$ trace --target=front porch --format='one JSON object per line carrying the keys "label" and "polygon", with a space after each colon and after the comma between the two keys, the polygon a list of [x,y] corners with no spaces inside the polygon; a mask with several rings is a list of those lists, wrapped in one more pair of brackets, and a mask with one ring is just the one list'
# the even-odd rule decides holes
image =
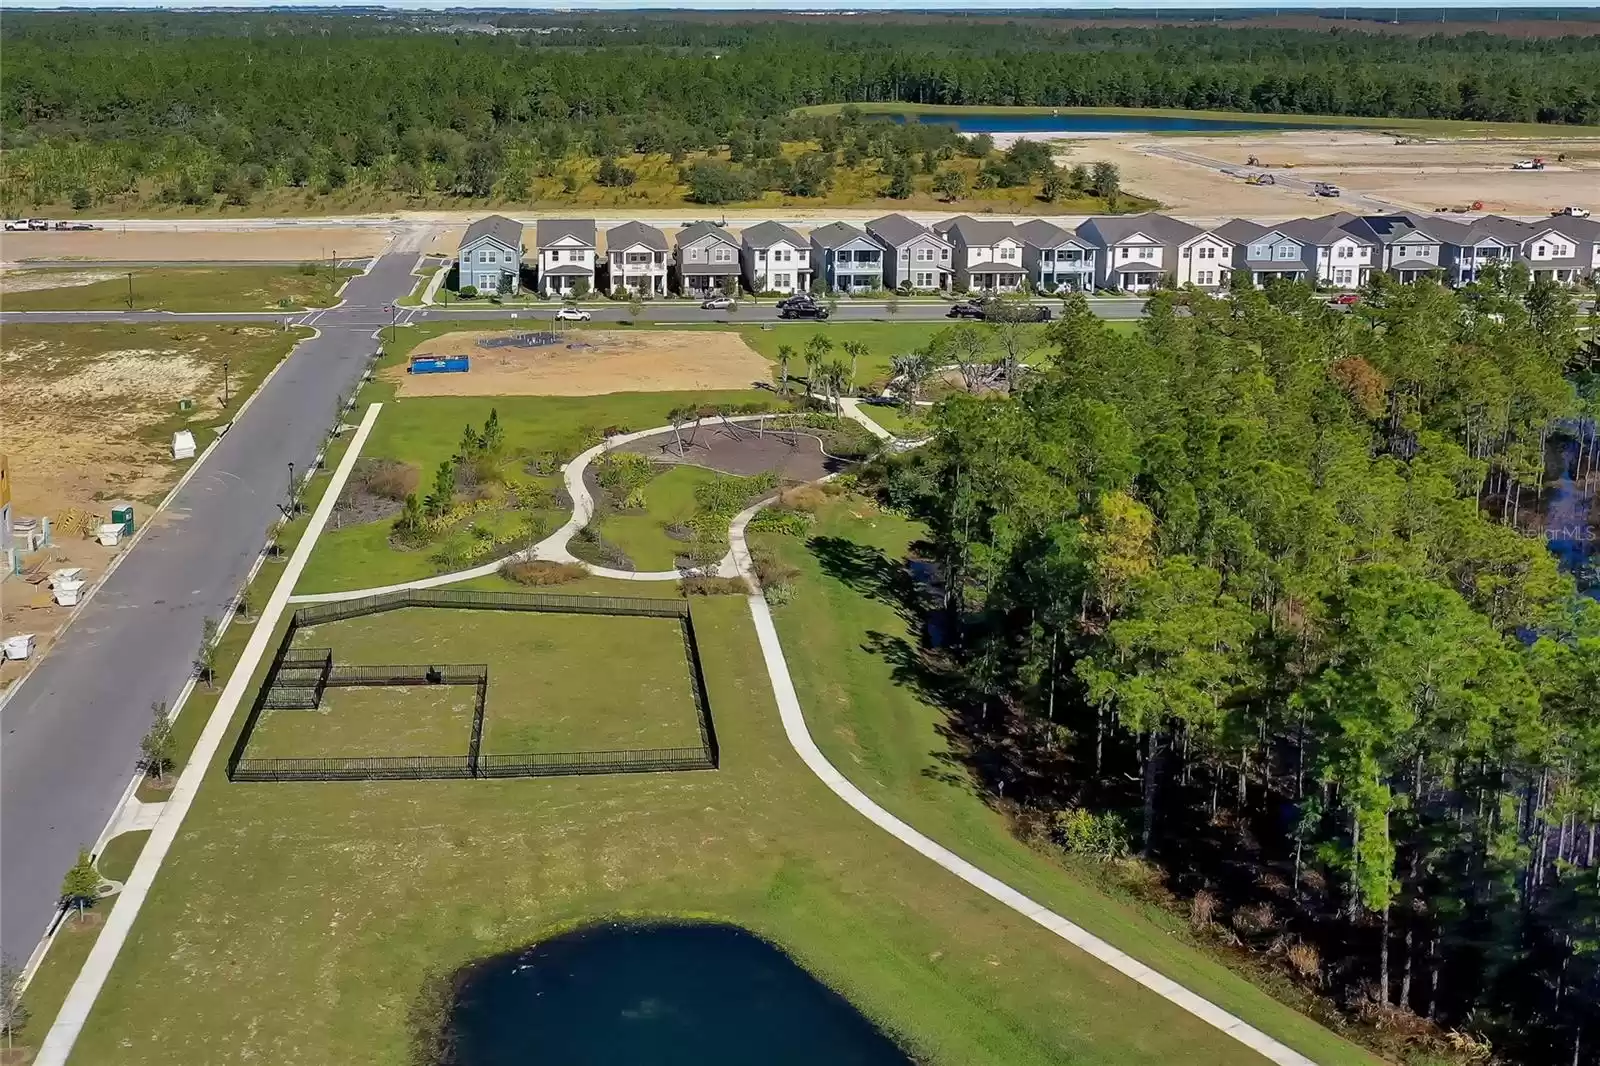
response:
{"label": "front porch", "polygon": [[[704,298],[713,295],[725,295],[734,296],[738,295],[739,282],[736,274],[730,273],[726,275],[708,274],[684,274],[680,280],[680,290],[683,295]],[[729,287],[725,289],[723,284],[724,279],[728,279]]]}
{"label": "front porch", "polygon": [[626,292],[643,295],[662,296],[667,294],[666,275],[658,273],[641,273],[639,274],[623,274],[613,279],[611,291],[615,293]]}
{"label": "front porch", "polygon": [[858,294],[868,292],[882,287],[881,275],[876,272],[866,273],[862,272],[852,273],[841,273],[835,275],[832,291],[851,294]]}
{"label": "front porch", "polygon": [[1574,268],[1552,268],[1550,269],[1534,269],[1530,271],[1530,277],[1534,282],[1546,281],[1561,285],[1573,285],[1579,278],[1579,272]]}
{"label": "front porch", "polygon": [[1258,288],[1262,288],[1274,282],[1296,282],[1304,279],[1306,273],[1302,270],[1258,270],[1252,272],[1252,282]]}
{"label": "front porch", "polygon": [[579,273],[559,273],[547,272],[541,280],[541,291],[544,296],[553,298],[577,295],[594,291],[593,274],[589,272]]}
{"label": "front porch", "polygon": [[1057,270],[1041,272],[1037,282],[1037,288],[1042,292],[1066,291],[1077,292],[1085,292],[1092,291],[1094,287],[1094,271],[1090,268],[1079,270]]}
{"label": "front porch", "polygon": [[1007,272],[993,271],[991,272],[974,272],[971,276],[971,289],[990,292],[1014,292],[1021,288],[1025,275],[1021,272]]}
{"label": "front porch", "polygon": [[1144,292],[1152,290],[1160,284],[1162,272],[1153,270],[1129,271],[1124,270],[1116,272],[1117,286],[1121,290],[1127,292]]}

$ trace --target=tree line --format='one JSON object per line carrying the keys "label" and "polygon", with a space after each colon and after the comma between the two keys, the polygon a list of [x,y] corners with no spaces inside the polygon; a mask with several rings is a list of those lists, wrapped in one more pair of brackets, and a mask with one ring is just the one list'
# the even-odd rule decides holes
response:
{"label": "tree line", "polygon": [[[1600,39],[1517,40],[1480,35],[1413,39],[1357,33],[1196,28],[1057,29],[1046,18],[1016,22],[825,20],[775,23],[501,16],[504,33],[450,34],[415,19],[265,14],[16,13],[0,29],[8,62],[0,67],[0,112],[6,181],[14,194],[56,199],[80,189],[94,202],[152,180],[171,201],[225,195],[237,202],[270,185],[332,190],[377,176],[397,189],[481,197],[573,155],[595,160],[632,153],[664,153],[678,163],[691,154],[809,139],[813,121],[790,113],[805,104],[888,101],[968,105],[1115,106],[1579,123],[1600,122]],[[816,175],[795,170],[766,183],[814,187]]]}
{"label": "tree line", "polygon": [[1508,1062],[1600,1063],[1600,602],[1583,595],[1545,544],[1542,512],[1557,482],[1594,505],[1600,375],[1578,344],[1576,307],[1567,293],[1514,271],[1491,271],[1457,295],[1428,280],[1405,288],[1376,277],[1357,313],[1341,314],[1298,285],[1225,297],[1163,292],[1136,336],[1115,335],[1074,296],[1044,344],[956,327],[935,338],[925,360],[999,387],[946,398],[934,409],[929,446],[879,464],[868,479],[889,506],[924,520],[929,535],[918,551],[938,568],[936,589],[920,601],[936,640],[895,651],[896,665],[946,708],[973,773],[1034,840],[1097,857],[1144,856],[1214,939],[1249,946],[1335,1005],[1391,1034],[1472,1033],[1458,1042]]}

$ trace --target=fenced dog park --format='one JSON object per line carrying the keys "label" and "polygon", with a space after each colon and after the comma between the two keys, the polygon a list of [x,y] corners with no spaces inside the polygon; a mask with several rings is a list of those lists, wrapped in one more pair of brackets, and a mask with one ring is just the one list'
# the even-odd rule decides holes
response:
{"label": "fenced dog park", "polygon": [[[227,766],[233,781],[319,781],[501,778],[715,769],[718,752],[690,607],[682,600],[434,590],[421,590],[315,605],[297,610],[289,621]],[[462,663],[458,654],[477,652],[484,662]]]}

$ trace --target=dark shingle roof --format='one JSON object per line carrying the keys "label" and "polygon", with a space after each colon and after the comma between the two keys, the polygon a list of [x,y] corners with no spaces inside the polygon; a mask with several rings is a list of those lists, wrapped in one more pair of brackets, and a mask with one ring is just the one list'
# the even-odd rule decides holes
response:
{"label": "dark shingle roof", "polygon": [[753,225],[743,230],[741,236],[744,244],[757,249],[767,248],[777,243],[785,241],[796,247],[807,247],[807,241],[794,229],[775,221],[765,221]]}
{"label": "dark shingle roof", "polygon": [[681,248],[696,241],[708,235],[714,235],[731,245],[737,246],[738,243],[727,230],[713,222],[705,221],[700,221],[689,224],[679,231],[676,236],[676,245]]}
{"label": "dark shingle roof", "polygon": [[462,237],[459,247],[464,247],[485,236],[491,237],[506,246],[520,251],[523,227],[521,222],[499,215],[491,215],[480,219],[469,225]]}
{"label": "dark shingle roof", "polygon": [[670,249],[664,234],[660,229],[638,221],[628,221],[606,230],[606,241],[608,250],[620,250],[636,245],[642,245],[651,249],[665,252]]}
{"label": "dark shingle roof", "polygon": [[1010,222],[978,220],[968,216],[959,216],[938,225],[936,231],[947,234],[957,234],[968,247],[982,247],[991,246],[1007,238],[1021,242],[1022,238],[1017,232],[1016,226]]}
{"label": "dark shingle roof", "polygon": [[877,244],[877,240],[856,227],[840,221],[812,230],[810,236],[813,243],[825,248],[837,248],[858,239],[865,237]]}
{"label": "dark shingle roof", "polygon": [[928,228],[900,214],[892,214],[867,222],[866,230],[888,244],[897,247],[923,236],[932,236],[941,241],[944,239]]}
{"label": "dark shingle roof", "polygon": [[1127,238],[1140,233],[1163,245],[1178,245],[1201,233],[1200,228],[1154,212],[1134,215],[1100,216],[1089,219],[1078,231],[1085,236],[1096,235],[1108,246],[1124,242]]}
{"label": "dark shingle roof", "polygon": [[1027,245],[1037,248],[1053,248],[1069,243],[1087,243],[1077,239],[1074,232],[1042,219],[1033,219],[1015,226],[1017,236]]}
{"label": "dark shingle roof", "polygon": [[536,223],[536,244],[540,249],[565,237],[575,238],[591,248],[596,245],[596,225],[594,219],[539,219]]}

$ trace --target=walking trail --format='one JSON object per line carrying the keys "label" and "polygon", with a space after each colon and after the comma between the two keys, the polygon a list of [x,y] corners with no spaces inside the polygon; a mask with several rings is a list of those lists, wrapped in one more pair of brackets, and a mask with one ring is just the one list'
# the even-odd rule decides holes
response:
{"label": "walking trail", "polygon": [[[757,583],[746,534],[748,524],[775,496],[755,503],[735,516],[729,530],[730,550],[717,571],[744,578],[750,590],[748,603],[787,739],[809,770],[843,801],[876,826],[963,881],[1280,1066],[1317,1066],[1312,1060],[997,879],[888,812],[860,790],[826,759],[809,732],[768,605]],[[36,1059],[37,1066],[63,1066],[187,812],[284,610],[290,603],[341,600],[440,585],[494,572],[500,564],[390,586],[311,596],[289,596],[325,524],[382,405],[371,404],[263,613],[134,869]],[[565,482],[573,501],[573,515],[559,530],[530,550],[531,557],[576,563],[565,545],[593,514],[593,501],[582,481],[585,468],[606,449],[671,429],[660,427],[611,439],[577,456],[565,469]],[[595,574],[637,581],[679,580],[678,571],[642,574],[585,565]],[[844,412],[887,440],[893,437],[851,402]]]}

